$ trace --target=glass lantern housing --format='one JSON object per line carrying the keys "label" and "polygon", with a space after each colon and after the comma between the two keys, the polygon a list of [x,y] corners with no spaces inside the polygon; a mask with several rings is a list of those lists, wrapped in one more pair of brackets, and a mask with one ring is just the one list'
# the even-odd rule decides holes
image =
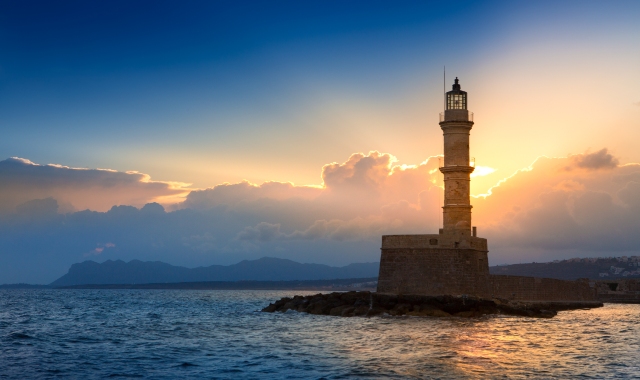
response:
{"label": "glass lantern housing", "polygon": [[465,91],[461,91],[458,78],[456,76],[455,81],[452,87],[452,91],[446,92],[446,104],[447,110],[467,110],[467,94]]}

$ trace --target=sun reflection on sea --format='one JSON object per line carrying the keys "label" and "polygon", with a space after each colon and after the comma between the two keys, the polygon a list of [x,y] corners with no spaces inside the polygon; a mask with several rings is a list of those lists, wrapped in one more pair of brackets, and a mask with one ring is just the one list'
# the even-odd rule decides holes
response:
{"label": "sun reflection on sea", "polygon": [[[362,321],[355,340],[353,331],[346,335],[351,336],[336,343],[348,362],[365,363],[379,373],[392,373],[400,377],[469,378],[537,378],[572,378],[576,375],[600,373],[604,371],[602,355],[609,356],[625,345],[621,334],[640,336],[640,328],[631,320],[637,320],[639,308],[635,305],[611,305],[601,309],[565,312],[550,320],[528,318],[493,316],[470,320],[455,318],[382,318]],[[629,324],[623,331],[606,321],[629,318]],[[603,351],[603,344],[616,343],[611,347],[612,352]],[[635,371],[632,366],[625,370]],[[623,353],[628,356],[629,351]]]}

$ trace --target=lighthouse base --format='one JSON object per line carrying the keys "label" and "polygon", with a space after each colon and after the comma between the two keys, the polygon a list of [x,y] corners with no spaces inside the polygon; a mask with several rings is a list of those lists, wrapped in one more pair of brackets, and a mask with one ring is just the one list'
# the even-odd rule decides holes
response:
{"label": "lighthouse base", "polygon": [[392,235],[383,237],[378,287],[378,293],[426,295],[430,296],[441,295],[472,295],[483,297],[488,295],[489,272],[487,257],[487,251],[469,248],[433,248],[429,247],[440,235]]}
{"label": "lighthouse base", "polygon": [[382,237],[381,256],[377,292],[386,294],[436,296],[444,295],[457,296],[465,295],[491,299],[536,302],[572,302],[596,300],[595,283],[588,280],[571,281],[555,279],[515,276],[489,275],[486,239],[478,238],[461,231],[445,231],[445,233],[428,235],[387,235]]}

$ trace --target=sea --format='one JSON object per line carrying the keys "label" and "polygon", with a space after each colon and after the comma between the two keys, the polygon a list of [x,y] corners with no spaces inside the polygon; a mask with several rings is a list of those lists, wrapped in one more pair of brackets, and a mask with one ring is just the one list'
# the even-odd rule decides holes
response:
{"label": "sea", "polygon": [[481,318],[359,317],[348,318],[312,315],[290,311],[283,313],[260,313],[261,308],[282,297],[318,292],[283,291],[155,290],[0,290],[0,379],[123,379],[134,378],[167,379],[578,379],[640,378],[640,305],[607,304],[602,308],[561,312],[551,319],[504,316],[486,316]]}

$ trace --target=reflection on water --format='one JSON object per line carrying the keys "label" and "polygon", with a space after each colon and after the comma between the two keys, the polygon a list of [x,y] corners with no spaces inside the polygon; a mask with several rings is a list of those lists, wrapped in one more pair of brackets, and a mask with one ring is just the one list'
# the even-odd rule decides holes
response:
{"label": "reflection on water", "polygon": [[640,378],[640,305],[608,305],[603,308],[559,313],[554,319],[534,319],[518,317],[485,317],[477,319],[445,318],[344,318],[310,315],[293,312],[275,314],[256,312],[271,301],[293,293],[281,291],[42,290],[0,291],[0,378],[38,378],[63,377],[92,378],[116,377],[183,378],[457,378]]}

